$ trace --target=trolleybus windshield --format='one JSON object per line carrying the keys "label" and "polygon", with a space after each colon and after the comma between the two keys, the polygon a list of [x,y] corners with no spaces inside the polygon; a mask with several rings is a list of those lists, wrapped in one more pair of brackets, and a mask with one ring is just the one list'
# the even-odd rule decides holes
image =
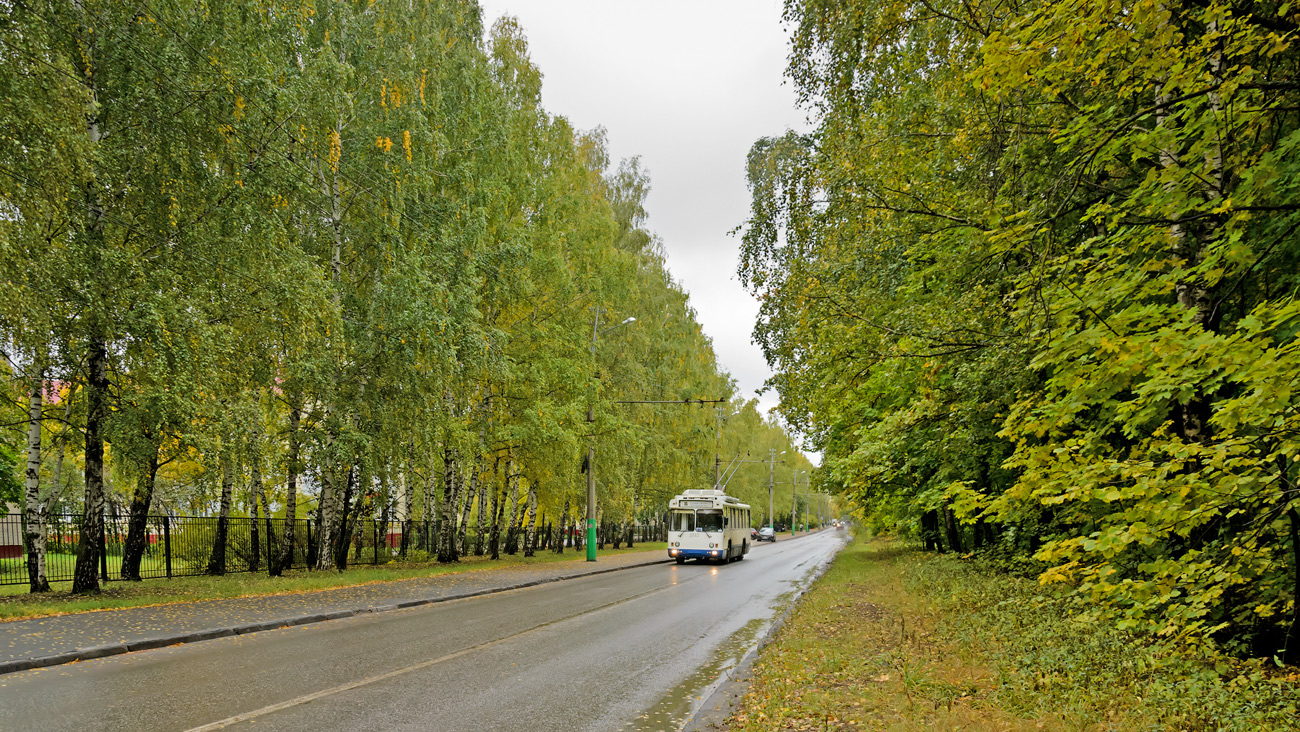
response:
{"label": "trolleybus windshield", "polygon": [[723,511],[719,509],[714,509],[710,510],[697,510],[697,526],[702,530],[706,532],[718,532],[723,531],[724,526]]}

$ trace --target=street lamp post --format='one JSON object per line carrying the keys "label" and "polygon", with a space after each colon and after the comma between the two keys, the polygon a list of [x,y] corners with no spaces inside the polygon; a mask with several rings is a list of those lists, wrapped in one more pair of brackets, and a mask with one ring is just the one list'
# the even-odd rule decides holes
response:
{"label": "street lamp post", "polygon": [[[587,414],[587,421],[591,428],[592,432],[589,436],[589,444],[587,454],[587,506],[586,559],[590,562],[596,561],[596,491],[594,473],[594,404],[590,403]],[[636,317],[629,317],[620,323],[602,330],[599,329],[600,308],[597,307],[593,321],[591,348],[593,368],[595,367],[595,358],[596,342],[599,336],[621,326],[635,322]]]}

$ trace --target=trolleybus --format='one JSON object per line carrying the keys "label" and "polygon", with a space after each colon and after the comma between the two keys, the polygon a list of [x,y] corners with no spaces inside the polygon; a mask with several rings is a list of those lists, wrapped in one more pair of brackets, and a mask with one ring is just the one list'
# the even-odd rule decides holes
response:
{"label": "trolleybus", "polygon": [[692,489],[675,496],[669,503],[668,553],[679,565],[692,558],[722,563],[743,559],[750,547],[750,508],[736,498],[716,489]]}

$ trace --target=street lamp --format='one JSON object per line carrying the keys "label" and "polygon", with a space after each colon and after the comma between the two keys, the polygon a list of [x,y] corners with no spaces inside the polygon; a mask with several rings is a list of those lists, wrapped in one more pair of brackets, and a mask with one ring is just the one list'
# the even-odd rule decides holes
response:
{"label": "street lamp", "polygon": [[[586,421],[593,426],[589,441],[587,456],[587,525],[586,540],[587,544],[586,559],[591,562],[596,561],[596,491],[594,473],[594,406],[590,402]],[[619,327],[630,324],[636,321],[636,317],[629,317],[620,323],[600,330],[599,325],[600,308],[597,308],[594,316],[591,346],[591,353],[594,369],[596,342],[598,337]]]}

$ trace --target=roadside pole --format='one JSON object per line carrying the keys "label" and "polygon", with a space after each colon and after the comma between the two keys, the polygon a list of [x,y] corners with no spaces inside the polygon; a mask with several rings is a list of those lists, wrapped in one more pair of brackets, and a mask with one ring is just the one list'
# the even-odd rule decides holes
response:
{"label": "roadside pole", "polygon": [[775,533],[773,502],[773,489],[774,485],[773,481],[774,477],[775,451],[773,447],[769,451],[769,479],[768,483],[769,493],[769,511],[768,515],[769,521],[769,525]]}
{"label": "roadside pole", "polygon": [[[587,453],[587,509],[586,514],[587,532],[586,560],[590,562],[596,562],[596,553],[595,532],[596,500],[594,470],[594,406],[590,401],[587,416],[589,436],[589,441]],[[596,342],[599,335],[599,326],[600,308],[597,306],[593,319],[591,346],[592,367],[599,379],[599,370],[596,366],[595,360]]]}
{"label": "roadside pole", "polygon": [[796,535],[797,519],[797,479],[798,471],[792,472],[792,503],[791,526],[790,528],[792,537]]}
{"label": "roadside pole", "polygon": [[[597,561],[596,544],[597,525],[596,493],[594,473],[594,453],[595,435],[594,404],[590,401],[587,416],[590,434],[587,455],[587,499],[586,560],[590,562]],[[596,344],[599,336],[617,328],[636,322],[636,317],[629,317],[620,323],[601,330],[599,324],[601,308],[597,307],[594,315],[590,350],[593,371],[599,381],[599,370],[596,365]]]}
{"label": "roadside pole", "polygon": [[[594,472],[594,434],[589,440],[587,455],[587,536],[586,559],[590,562],[596,561],[596,494]],[[594,432],[594,418],[593,409],[589,407],[587,418],[589,429]]]}
{"label": "roadside pole", "polygon": [[787,451],[783,451],[776,453],[775,448],[769,448],[769,523],[775,534],[775,528],[773,504],[772,498],[774,487],[774,467],[776,463],[775,458],[779,455],[784,455]]}

